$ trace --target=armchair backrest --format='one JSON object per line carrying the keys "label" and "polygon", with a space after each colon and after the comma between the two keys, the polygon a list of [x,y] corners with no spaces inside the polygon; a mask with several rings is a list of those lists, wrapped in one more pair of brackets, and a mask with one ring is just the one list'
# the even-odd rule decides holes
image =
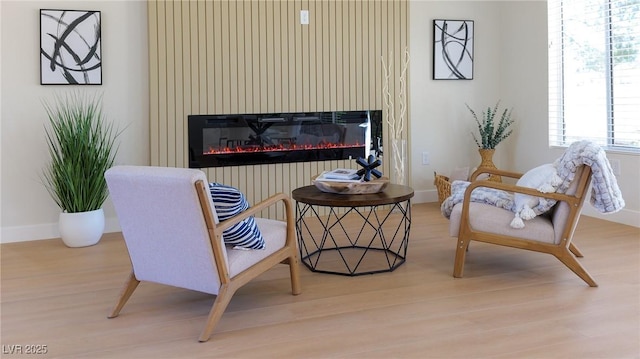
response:
{"label": "armchair backrest", "polygon": [[[132,263],[134,274],[138,280],[154,282],[218,295],[220,284],[214,253],[212,233],[208,230],[207,221],[217,221],[215,210],[210,197],[206,196],[209,202],[200,200],[196,186],[200,180],[200,185],[208,183],[203,171],[193,169],[141,166],[115,166],[105,173],[110,195],[113,202]],[[225,250],[221,255],[226,258]]]}
{"label": "armchair backrest", "polygon": [[559,243],[563,240],[571,239],[577,225],[584,201],[588,193],[589,186],[592,176],[592,172],[590,166],[582,165],[577,168],[574,179],[570,184],[565,194],[575,196],[574,202],[570,203],[563,201],[559,201],[555,206],[552,218],[553,225],[554,225],[555,243]]}

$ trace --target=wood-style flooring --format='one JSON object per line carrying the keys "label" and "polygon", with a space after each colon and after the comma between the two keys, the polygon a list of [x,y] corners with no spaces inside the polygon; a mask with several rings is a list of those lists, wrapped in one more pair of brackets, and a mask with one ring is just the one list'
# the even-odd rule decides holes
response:
{"label": "wood-style flooring", "polygon": [[[581,261],[600,286],[592,289],[552,256],[473,242],[468,253],[464,279],[452,278],[455,239],[448,236],[448,221],[442,217],[436,204],[413,205],[413,217],[407,262],[393,272],[353,277],[314,273],[301,266],[303,293],[292,297],[287,267],[279,266],[239,289],[208,342],[200,344],[197,340],[213,300],[211,295],[142,282],[117,319],[106,319],[131,268],[120,233],[106,234],[97,245],[85,248],[67,249],[59,239],[1,244],[1,358],[430,358],[640,358],[640,229],[583,216],[577,228],[575,242],[585,256]],[[15,351],[37,345],[46,346],[47,354],[26,356]]]}

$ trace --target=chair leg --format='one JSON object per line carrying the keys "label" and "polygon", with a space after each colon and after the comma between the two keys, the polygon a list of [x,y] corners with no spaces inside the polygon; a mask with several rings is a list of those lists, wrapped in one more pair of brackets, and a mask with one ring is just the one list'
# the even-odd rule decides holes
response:
{"label": "chair leg", "polygon": [[291,281],[292,291],[292,295],[299,295],[301,292],[301,287],[299,269],[299,263],[297,254],[294,253],[288,260],[288,265],[289,265]]}
{"label": "chair leg", "polygon": [[216,325],[224,312],[237,288],[232,289],[230,285],[226,284],[227,285],[223,284],[213,304],[208,317],[205,327],[202,332],[199,338],[199,342],[205,342],[209,340]]}
{"label": "chair leg", "polygon": [[453,276],[456,278],[460,278],[463,276],[465,260],[467,251],[470,241],[470,239],[465,239],[459,237],[457,241],[457,246],[454,265],[454,269]]}
{"label": "chair leg", "polygon": [[577,257],[582,258],[583,256],[583,255],[577,247],[577,246],[574,245],[572,241],[569,246],[569,250]]}
{"label": "chair leg", "polygon": [[118,302],[117,302],[108,318],[113,318],[119,315],[120,312],[123,307],[137,287],[141,281],[138,281],[132,271],[130,274],[121,291]]}
{"label": "chair leg", "polygon": [[598,286],[595,281],[587,271],[577,260],[571,253],[565,249],[560,255],[556,255],[557,258],[577,275],[586,282],[589,286],[594,287]]}

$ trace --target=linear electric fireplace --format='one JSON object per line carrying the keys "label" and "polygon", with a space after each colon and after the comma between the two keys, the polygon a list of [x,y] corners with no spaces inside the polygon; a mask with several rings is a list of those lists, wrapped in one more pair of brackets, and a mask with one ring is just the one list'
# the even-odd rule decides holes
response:
{"label": "linear electric fireplace", "polygon": [[377,149],[382,114],[381,110],[361,111],[310,112],[298,113],[231,114],[227,115],[188,115],[189,168],[197,168],[282,163],[347,159],[361,157],[367,157],[371,148]]}

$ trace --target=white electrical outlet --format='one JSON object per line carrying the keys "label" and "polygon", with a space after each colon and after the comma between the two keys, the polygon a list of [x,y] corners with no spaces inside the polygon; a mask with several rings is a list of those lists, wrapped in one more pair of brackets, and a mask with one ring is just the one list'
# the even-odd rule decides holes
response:
{"label": "white electrical outlet", "polygon": [[309,10],[301,10],[300,13],[300,23],[303,25],[308,25],[309,23]]}
{"label": "white electrical outlet", "polygon": [[422,155],[422,164],[424,165],[428,165],[429,163],[429,153],[427,152],[423,152]]}
{"label": "white electrical outlet", "polygon": [[621,165],[620,160],[614,159],[610,159],[609,162],[611,166],[613,173],[616,176],[620,176],[620,167]]}

